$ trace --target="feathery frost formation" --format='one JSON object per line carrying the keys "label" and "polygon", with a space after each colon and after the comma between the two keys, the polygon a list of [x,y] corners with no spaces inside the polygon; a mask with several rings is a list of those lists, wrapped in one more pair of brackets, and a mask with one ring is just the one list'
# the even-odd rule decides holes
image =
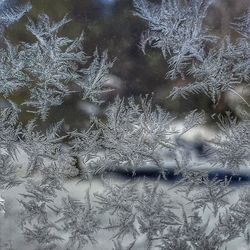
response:
{"label": "feathery frost formation", "polygon": [[32,6],[30,2],[24,3],[19,3],[22,1],[16,0],[1,0],[0,3],[0,25],[1,29],[19,21],[25,14],[31,10]]}
{"label": "feathery frost formation", "polygon": [[0,92],[6,97],[14,93],[18,90],[24,88],[29,90],[30,94],[30,98],[22,104],[24,104],[32,109],[31,111],[37,113],[44,120],[45,120],[51,107],[62,104],[64,97],[72,93],[72,85],[78,85],[82,90],[83,99],[88,98],[93,101],[104,91],[103,86],[107,78],[109,68],[113,65],[108,60],[106,51],[100,57],[97,51],[94,53],[93,60],[89,68],[79,68],[86,64],[88,58],[83,51],[82,45],[83,41],[83,34],[74,41],[66,37],[59,37],[58,33],[61,27],[71,21],[65,17],[61,21],[54,23],[50,21],[48,15],[40,15],[37,23],[30,20],[26,27],[29,32],[35,37],[35,42],[18,46],[14,46],[8,41],[6,41],[6,48],[0,51],[2,61],[0,75],[2,82]]}
{"label": "feathery frost formation", "polygon": [[[46,120],[51,108],[62,104],[66,96],[78,91],[83,98],[98,104],[102,103],[102,94],[108,91],[106,83],[114,61],[109,59],[107,51],[100,53],[97,49],[91,58],[83,52],[83,34],[74,40],[59,35],[59,30],[71,20],[66,17],[55,23],[45,14],[38,17],[37,21],[28,20],[27,29],[34,37],[34,41],[13,46],[11,41],[5,40],[5,48],[0,49],[0,93],[9,103],[8,108],[0,108],[0,187],[6,202],[0,200],[0,210],[8,205],[8,197],[4,196],[11,189],[18,188],[19,227],[28,246],[41,250],[98,248],[98,241],[102,233],[107,234],[114,250],[150,249],[173,250],[208,250],[233,249],[234,244],[244,244],[249,248],[250,206],[250,193],[248,187],[243,187],[238,190],[231,185],[233,177],[211,176],[210,171],[214,166],[228,170],[237,175],[240,169],[249,168],[250,158],[249,115],[246,111],[241,121],[229,114],[218,116],[218,132],[215,137],[205,143],[205,156],[195,156],[190,149],[180,142],[185,140],[187,134],[206,125],[207,118],[204,111],[194,110],[187,114],[181,128],[176,127],[178,120],[175,116],[153,103],[149,96],[137,98],[117,98],[106,107],[102,118],[92,117],[88,128],[82,131],[73,131],[65,133],[62,128],[63,120],[51,125],[45,133],[38,130],[37,119]],[[142,35],[141,46],[145,54],[147,45],[160,48],[170,67],[167,77],[174,79],[185,78],[188,83],[182,87],[174,88],[171,93],[172,97],[182,96],[186,98],[192,93],[198,94],[205,93],[216,105],[224,92],[229,91],[239,96],[247,106],[247,101],[234,90],[240,84],[248,85],[250,71],[249,52],[249,13],[244,17],[238,19],[231,25],[239,34],[239,38],[233,42],[229,38],[221,39],[209,33],[209,29],[204,26],[204,20],[212,1],[180,1],[164,0],[158,5],[145,0],[134,0],[136,14],[148,24],[148,30]],[[154,168],[158,176],[156,181],[143,180],[117,181],[112,174],[121,172],[131,174],[136,177],[138,171],[145,168]],[[65,188],[73,176],[88,186],[87,190],[79,190],[83,198],[78,199]],[[28,98],[21,107],[11,101],[11,96],[20,90],[29,91]],[[24,126],[18,120],[24,104],[36,117]],[[175,183],[163,184],[168,178],[169,162],[174,166]],[[6,249],[18,249],[18,243],[0,240],[0,247]],[[102,188],[96,192],[93,186],[97,181]],[[11,214],[6,208],[5,218],[0,220],[8,219]],[[24,155],[26,162],[20,162],[20,154]]]}
{"label": "feathery frost formation", "polygon": [[194,0],[188,1],[184,1],[180,0],[176,1],[168,1],[162,0],[160,4],[153,4],[146,0],[136,0],[134,3],[136,10],[136,14],[147,22],[148,28],[142,35],[141,42],[142,49],[145,54],[146,45],[161,49],[163,55],[167,60],[170,70],[167,74],[167,78],[174,79],[181,77],[190,83],[180,87],[175,87],[170,94],[173,98],[180,96],[185,98],[192,93],[203,93],[210,97],[215,105],[219,101],[221,94],[227,91],[231,91],[235,94],[234,88],[241,84],[246,84],[249,79],[249,56],[250,52],[249,47],[249,13],[245,16],[237,20],[231,26],[242,35],[243,33],[243,37],[239,38],[235,44],[231,42],[229,36],[221,40],[217,37],[209,33],[209,29],[205,26],[204,21],[206,17],[208,8],[212,5],[214,1],[205,0],[201,1]]}

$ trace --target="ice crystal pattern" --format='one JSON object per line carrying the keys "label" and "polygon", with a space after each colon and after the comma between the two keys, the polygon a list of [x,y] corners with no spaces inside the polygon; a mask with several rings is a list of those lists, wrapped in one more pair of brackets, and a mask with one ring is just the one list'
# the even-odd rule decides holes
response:
{"label": "ice crystal pattern", "polygon": [[[5,210],[4,217],[9,216],[7,191],[18,187],[19,198],[16,207],[20,208],[18,219],[18,224],[25,242],[34,249],[83,249],[90,246],[96,248],[100,236],[104,233],[108,235],[114,250],[150,249],[173,250],[220,250],[226,248],[239,239],[249,245],[250,207],[249,189],[245,187],[239,192],[231,186],[232,178],[227,177],[211,176],[210,169],[215,166],[229,170],[236,174],[243,166],[249,167],[250,144],[249,129],[249,116],[246,112],[240,121],[229,113],[217,117],[218,134],[205,143],[207,157],[205,165],[183,142],[189,132],[206,124],[206,115],[204,111],[194,110],[187,114],[181,127],[176,126],[178,121],[175,115],[154,104],[149,95],[138,98],[133,97],[127,98],[117,97],[103,109],[103,117],[91,117],[89,127],[82,131],[63,132],[63,120],[53,124],[44,132],[39,131],[37,119],[46,120],[52,107],[61,105],[66,97],[76,91],[85,99],[98,104],[102,103],[102,94],[111,90],[106,88],[106,82],[114,61],[109,59],[107,51],[101,52],[96,48],[91,58],[84,53],[83,34],[74,40],[64,36],[59,36],[60,29],[70,21],[66,16],[58,22],[51,21],[47,15],[43,14],[35,21],[29,20],[26,28],[33,36],[33,42],[16,45],[5,39],[5,47],[0,50],[0,92],[10,105],[0,110],[0,186],[3,196],[0,200],[0,210]],[[142,36],[141,47],[145,53],[147,44],[160,49],[170,65],[170,70],[167,75],[172,79],[194,79],[185,86],[173,89],[171,95],[188,98],[191,93],[196,94],[205,93],[216,104],[225,90],[237,94],[234,88],[240,84],[249,84],[249,56],[248,15],[235,21],[232,26],[241,36],[233,43],[229,37],[215,44],[217,38],[210,34],[203,22],[212,1],[163,1],[159,4],[154,4],[145,0],[134,0],[136,14],[148,23],[148,29]],[[153,182],[145,178],[137,180],[133,178],[129,181],[116,180],[112,174],[122,173],[126,176],[136,177],[144,167],[153,169],[158,177]],[[73,177],[89,186],[84,190],[80,190],[82,199],[77,199],[65,188]],[[20,123],[19,117],[24,105],[35,114],[35,118],[24,125]],[[11,96],[21,89],[28,91],[28,98],[20,106],[11,101]],[[174,167],[173,174],[178,180],[174,183],[165,184],[169,175],[169,162]],[[7,249],[18,247],[15,242],[0,240],[0,247]],[[93,185],[97,181],[101,190],[94,190]],[[20,154],[25,155],[26,162],[20,162]],[[212,49],[207,48],[208,42]]]}

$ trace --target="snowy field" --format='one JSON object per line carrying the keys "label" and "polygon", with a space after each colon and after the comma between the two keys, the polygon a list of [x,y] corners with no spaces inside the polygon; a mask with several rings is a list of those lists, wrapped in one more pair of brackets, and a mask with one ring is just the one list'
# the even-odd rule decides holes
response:
{"label": "snowy field", "polygon": [[[20,198],[18,194],[26,192],[22,184],[14,188],[8,190],[4,190],[1,194],[5,201],[5,213],[1,213],[0,226],[0,235],[3,242],[7,242],[10,240],[12,243],[13,249],[24,250],[35,250],[37,246],[31,243],[25,242],[20,229],[18,226],[19,220],[19,213],[22,209],[17,200]],[[62,197],[69,195],[79,200],[83,200],[86,194],[87,190],[89,190],[93,206],[96,204],[93,201],[93,193],[101,193],[104,189],[101,181],[97,179],[93,180],[91,184],[82,182],[79,183],[77,179],[66,181],[65,186],[68,192],[58,192],[58,196],[54,203],[57,204]],[[111,250],[113,245],[112,234],[105,230],[99,230],[95,237],[97,241],[94,245],[90,244],[81,249],[88,250]],[[227,248],[220,248],[223,250],[225,249],[230,250],[249,250],[250,246],[246,242],[243,235],[227,244]],[[186,203],[181,196],[175,189],[171,189],[171,185],[161,181],[160,188],[167,191],[170,198],[176,203],[180,203],[184,204]],[[131,250],[142,250],[146,249],[146,235],[140,234]],[[208,209],[207,209],[204,214],[203,218],[205,222],[210,217],[210,224],[208,228],[212,228],[214,224],[217,220]],[[230,197],[230,203],[233,203],[237,200],[239,192],[247,187],[237,187],[235,192]],[[100,219],[104,221],[107,220],[108,215],[99,214]],[[185,209],[187,213],[191,212],[191,208],[190,204],[186,204]],[[125,181],[117,178],[113,180],[118,184]],[[64,249],[64,244],[62,243],[57,249]],[[68,235],[60,235],[66,239],[67,239]],[[177,213],[181,214],[181,210],[176,209]],[[125,246],[127,241],[122,241]],[[1,250],[5,250],[6,249],[2,246]],[[123,249],[129,249],[124,247]],[[53,214],[51,214],[52,218]]]}

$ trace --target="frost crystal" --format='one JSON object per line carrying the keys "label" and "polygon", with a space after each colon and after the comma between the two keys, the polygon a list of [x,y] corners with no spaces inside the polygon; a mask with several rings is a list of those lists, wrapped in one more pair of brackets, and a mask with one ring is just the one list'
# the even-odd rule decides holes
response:
{"label": "frost crystal", "polygon": [[207,10],[213,1],[209,0],[198,1],[194,0],[187,2],[179,0],[178,1],[166,0],[162,0],[160,4],[154,4],[146,0],[135,0],[134,4],[136,11],[136,15],[147,21],[149,29],[142,35],[141,44],[142,49],[145,53],[145,46],[148,44],[153,47],[161,49],[163,56],[167,58],[171,69],[168,73],[168,76],[173,79],[177,78],[179,75],[184,76],[185,71],[189,66],[193,60],[202,62],[205,56],[205,47],[206,43],[215,41],[215,37],[208,34],[207,30],[203,26],[203,21],[206,15]]}
{"label": "frost crystal", "polygon": [[[0,211],[6,210],[0,224],[17,212],[7,209],[14,190],[19,194],[18,202],[14,207],[18,210],[18,224],[25,240],[35,249],[51,250],[58,249],[86,249],[90,243],[92,248],[99,249],[96,244],[113,243],[113,250],[153,249],[170,250],[223,250],[239,240],[249,244],[250,211],[250,191],[243,185],[240,190],[231,187],[241,169],[250,165],[250,122],[247,108],[239,120],[229,112],[211,117],[217,121],[218,128],[214,137],[201,143],[205,152],[203,159],[198,158],[193,149],[196,145],[186,139],[189,132],[208,125],[206,112],[195,109],[186,115],[181,124],[177,116],[156,105],[150,97],[117,97],[110,103],[102,106],[102,117],[91,116],[89,126],[81,131],[63,132],[63,121],[55,123],[42,132],[38,125],[47,118],[52,107],[61,105],[66,97],[77,91],[81,97],[97,105],[103,102],[103,94],[113,89],[108,88],[107,80],[114,61],[109,59],[107,51],[101,52],[96,49],[92,57],[87,56],[83,49],[83,34],[74,40],[59,35],[62,27],[71,21],[66,17],[55,23],[44,13],[35,21],[29,20],[26,28],[33,36],[34,41],[14,46],[9,40],[4,39],[5,47],[0,49],[0,93],[7,106],[0,108],[0,186],[4,199],[0,198]],[[249,14],[236,20],[231,26],[238,32],[239,37],[233,40],[227,37],[220,40],[214,37],[205,26],[205,18],[213,1],[183,0],[162,0],[160,4],[142,0],[134,0],[135,14],[147,22],[148,30],[142,35],[141,46],[146,53],[146,45],[160,49],[171,68],[167,75],[171,79],[182,79],[185,85],[174,88],[169,96],[187,98],[192,94],[206,94],[216,106],[227,91],[239,96],[243,104],[250,105],[235,89],[239,84],[248,87],[250,77],[249,54]],[[6,26],[18,19],[29,10],[29,4],[7,10],[1,8],[7,4],[4,0],[0,5],[0,21]],[[11,101],[18,90],[26,90],[29,97],[22,102],[37,116],[25,124],[20,124],[20,114],[25,111]],[[213,167],[223,168],[231,172],[223,172],[216,175],[210,172]],[[13,249],[12,243],[0,242],[0,249]],[[76,193],[71,191],[75,180],[79,185]],[[115,179],[119,174],[132,180]],[[100,235],[109,236],[99,243]],[[146,178],[156,176],[155,181]]]}

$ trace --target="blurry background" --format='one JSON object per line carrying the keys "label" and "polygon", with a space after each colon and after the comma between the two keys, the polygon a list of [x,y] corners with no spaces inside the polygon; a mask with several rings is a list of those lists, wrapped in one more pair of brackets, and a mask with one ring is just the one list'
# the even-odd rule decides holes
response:
{"label": "blurry background", "polygon": [[[160,104],[169,111],[180,114],[186,112],[195,108],[204,109],[210,114],[227,110],[233,109],[233,105],[230,106],[226,100],[221,102],[216,108],[206,96],[197,95],[185,100],[181,98],[173,101],[166,98],[174,85],[178,84],[178,81],[171,81],[164,78],[169,68],[160,51],[148,48],[147,55],[144,56],[138,45],[141,34],[146,29],[146,24],[139,18],[134,15],[132,0],[32,0],[32,10],[17,23],[8,27],[6,31],[6,35],[9,40],[15,43],[32,41],[33,37],[26,31],[25,26],[27,22],[27,16],[33,19],[37,18],[38,14],[47,13],[53,20],[57,21],[67,15],[73,20],[62,29],[61,34],[73,38],[78,37],[83,30],[85,35],[85,41],[84,48],[87,55],[92,55],[96,47],[101,51],[108,49],[110,58],[117,58],[111,73],[110,84],[116,88],[118,93],[122,96],[137,96],[148,93],[152,94],[154,102]],[[231,33],[233,37],[238,35],[230,29],[230,24],[234,18],[243,15],[247,10],[250,4],[248,0],[217,0],[215,5],[210,8],[206,21],[211,30],[211,32],[221,37]],[[64,118],[66,123],[67,129],[82,128],[86,125],[88,112],[96,112],[98,115],[98,109],[94,109],[88,104],[81,101],[80,97],[76,95],[66,99],[64,105],[53,109],[47,122],[50,123]],[[17,102],[22,103],[26,94],[21,91],[12,98]],[[28,113],[24,113],[22,119],[24,122],[32,118]],[[106,104],[111,101],[115,94],[114,92],[106,97]]]}

